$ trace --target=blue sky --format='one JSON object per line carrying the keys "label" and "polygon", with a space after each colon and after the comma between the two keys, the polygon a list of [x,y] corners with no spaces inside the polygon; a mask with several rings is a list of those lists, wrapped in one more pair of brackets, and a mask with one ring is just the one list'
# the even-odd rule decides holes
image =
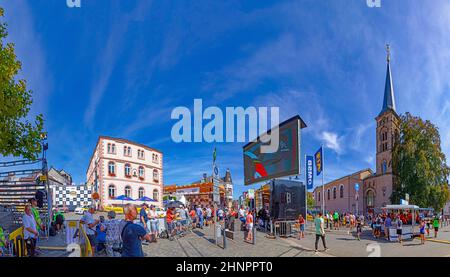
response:
{"label": "blue sky", "polygon": [[[82,8],[69,9],[63,0],[0,0],[0,5],[5,8],[10,40],[16,44],[16,54],[23,64],[21,76],[28,81],[28,87],[34,91],[32,113],[43,113],[49,137],[49,163],[59,169],[63,168],[72,174],[76,183],[84,182],[89,159],[99,135],[123,137],[160,150],[164,153],[164,184],[184,184],[199,179],[204,171],[210,173],[213,145],[206,143],[175,144],[170,138],[171,127],[176,122],[170,119],[171,110],[179,105],[192,107],[194,98],[202,98],[204,106],[280,106],[282,120],[299,113],[308,126],[303,133],[303,153],[313,154],[321,144],[325,145],[325,182],[364,168],[375,168],[375,116],[381,111],[386,67],[385,43],[390,42],[392,49],[392,68],[398,113],[410,112],[430,120],[440,128],[443,152],[450,156],[450,23],[450,2],[446,0],[409,0],[381,1],[381,8],[368,8],[365,0],[303,1],[212,1],[82,0]],[[243,187],[242,143],[218,143],[218,158],[221,175],[230,167],[235,186],[235,196],[250,187]]]}

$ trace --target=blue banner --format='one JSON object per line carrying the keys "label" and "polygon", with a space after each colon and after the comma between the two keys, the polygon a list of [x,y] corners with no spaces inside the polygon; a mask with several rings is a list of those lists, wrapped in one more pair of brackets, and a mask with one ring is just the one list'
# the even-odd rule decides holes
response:
{"label": "blue banner", "polygon": [[313,189],[313,181],[314,161],[314,157],[312,156],[306,156],[306,181],[307,189]]}
{"label": "blue banner", "polygon": [[323,169],[323,165],[322,152],[322,146],[315,154],[316,169],[317,175],[318,176],[320,175]]}

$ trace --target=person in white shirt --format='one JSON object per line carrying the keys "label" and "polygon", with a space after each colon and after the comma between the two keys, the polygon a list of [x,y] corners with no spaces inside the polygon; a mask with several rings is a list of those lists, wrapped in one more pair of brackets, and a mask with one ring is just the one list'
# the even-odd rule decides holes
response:
{"label": "person in white shirt", "polygon": [[159,222],[158,217],[155,206],[151,205],[150,208],[148,215],[150,223],[150,228],[152,236],[153,234],[153,239],[156,243],[157,240],[156,239],[159,235],[159,228],[158,224]]}
{"label": "person in white shirt", "polygon": [[25,207],[25,213],[22,219],[22,221],[24,229],[24,238],[26,245],[28,256],[32,257],[35,256],[36,242],[38,235],[37,227],[35,219],[31,212],[31,205],[27,204]]}

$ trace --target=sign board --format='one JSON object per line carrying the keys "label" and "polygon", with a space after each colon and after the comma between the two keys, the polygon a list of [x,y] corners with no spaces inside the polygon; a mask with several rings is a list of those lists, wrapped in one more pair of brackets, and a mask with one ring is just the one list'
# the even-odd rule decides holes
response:
{"label": "sign board", "polygon": [[254,189],[249,189],[248,192],[248,198],[250,199],[254,199],[255,192]]}
{"label": "sign board", "polygon": [[196,187],[198,188],[189,188],[177,189],[176,192],[178,194],[188,195],[189,194],[199,194],[200,192],[200,188]]}
{"label": "sign board", "polygon": [[47,181],[47,179],[46,175],[42,175],[39,177],[40,181]]}
{"label": "sign board", "polygon": [[306,156],[306,179],[307,189],[312,189],[313,187],[313,171],[314,157],[312,156]]}
{"label": "sign board", "polygon": [[358,183],[355,183],[354,187],[355,191],[357,191],[358,192],[360,188],[360,187]]}
{"label": "sign board", "polygon": [[215,177],[214,179],[213,177],[213,202],[216,202],[214,203],[219,204],[220,202],[220,192],[218,182]]}
{"label": "sign board", "polygon": [[400,201],[400,205],[409,205],[409,201],[402,199]]}
{"label": "sign board", "polygon": [[273,153],[263,153],[260,146],[264,145],[262,141],[268,141],[267,134],[263,134],[254,141],[249,143],[243,147],[244,171],[244,184],[248,185],[282,177],[292,176],[300,174],[300,168],[299,155],[300,151],[299,147],[300,135],[300,129],[304,128],[307,126],[299,116],[295,116],[273,128],[273,130],[278,130],[279,138],[278,150]]}
{"label": "sign board", "polygon": [[408,201],[409,201],[409,195],[407,192],[405,195],[405,200]]}

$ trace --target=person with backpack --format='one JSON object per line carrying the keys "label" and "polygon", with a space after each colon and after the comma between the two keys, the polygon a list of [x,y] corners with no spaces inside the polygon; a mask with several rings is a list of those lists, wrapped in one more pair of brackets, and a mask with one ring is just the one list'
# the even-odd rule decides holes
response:
{"label": "person with backpack", "polygon": [[133,223],[137,216],[137,210],[135,205],[129,203],[124,206],[125,220],[124,225],[121,232],[122,246],[122,257],[145,257],[142,248],[142,241],[145,240],[148,242],[151,242],[151,236],[141,225]]}

